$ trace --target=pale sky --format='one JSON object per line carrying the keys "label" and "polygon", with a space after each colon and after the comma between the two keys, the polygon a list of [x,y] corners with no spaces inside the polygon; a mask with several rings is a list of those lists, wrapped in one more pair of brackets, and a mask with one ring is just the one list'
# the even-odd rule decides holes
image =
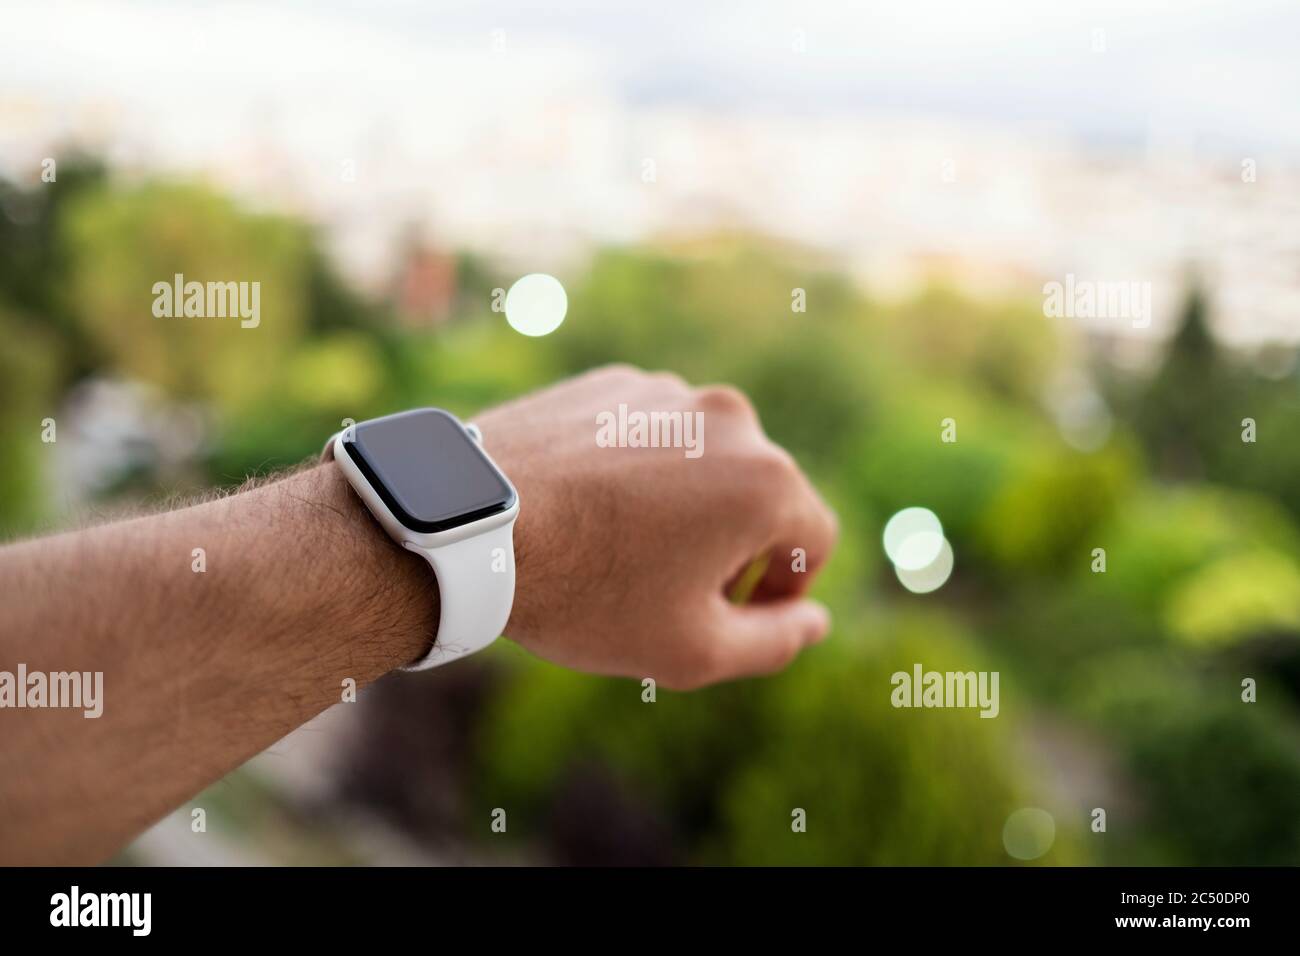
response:
{"label": "pale sky", "polygon": [[[1187,263],[1198,263],[1213,280],[1234,337],[1300,340],[1294,223],[1300,196],[1300,5],[1291,0],[1099,0],[912,0],[874,4],[835,0],[658,0],[654,3],[429,2],[425,0],[207,2],[186,0],[0,0],[0,171],[32,182],[43,158],[80,139],[123,171],[201,171],[241,198],[281,206],[321,223],[340,262],[362,282],[382,282],[409,222],[435,241],[488,253],[524,272],[563,269],[597,244],[737,226],[829,248],[875,288],[909,281],[912,265],[945,256],[985,282],[1079,275],[1179,286]],[[1157,327],[1177,302],[1173,292],[1158,297]],[[1258,166],[1258,182],[1242,180],[1242,163]]]}
{"label": "pale sky", "polygon": [[[271,102],[291,111],[310,100],[325,101],[341,121],[349,111],[380,111],[399,123],[416,122],[431,107],[454,120],[458,108],[479,111],[535,102],[538,96],[579,88],[633,104],[706,106],[729,112],[928,116],[1002,125],[1051,125],[1092,143],[1140,145],[1152,128],[1211,152],[1300,154],[1300,63],[1293,44],[1300,35],[1300,4],[1275,0],[1102,0],[1088,3],[1033,0],[912,0],[872,4],[829,0],[620,3],[436,2],[413,0],[201,3],[184,0],[6,1],[0,38],[0,93],[99,94],[179,121],[194,111],[245,112]],[[1093,30],[1104,30],[1105,52],[1093,53]],[[493,54],[494,36],[504,37],[504,48]]]}

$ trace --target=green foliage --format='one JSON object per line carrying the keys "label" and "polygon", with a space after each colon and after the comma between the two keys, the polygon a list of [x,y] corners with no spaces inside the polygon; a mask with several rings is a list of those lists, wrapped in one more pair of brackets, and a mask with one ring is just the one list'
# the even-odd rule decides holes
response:
{"label": "green foliage", "polygon": [[[691,694],[657,693],[654,703],[644,701],[640,684],[581,676],[548,665],[520,662],[495,703],[480,746],[480,803],[513,807],[525,837],[543,836],[554,793],[565,790],[564,780],[592,764],[613,767],[632,792],[649,796],[678,827],[677,838],[696,862],[779,864],[911,863],[920,858],[939,864],[992,864],[1008,862],[1001,843],[1001,824],[1025,799],[1008,746],[1009,719],[986,720],[969,710],[904,711],[889,703],[890,675],[920,662],[930,669],[981,669],[988,665],[968,639],[952,633],[941,617],[881,619],[871,639],[842,632],[802,659],[782,678],[729,685]],[[1043,862],[1076,862],[1078,850],[1065,835]],[[792,832],[792,811],[806,811],[807,832]]]}
{"label": "green foliage", "polygon": [[[920,505],[937,512],[950,539],[967,543],[977,537],[979,525],[1019,455],[1025,451],[1023,432],[1035,428],[1033,423],[952,383],[938,383],[919,388],[916,384],[892,392],[876,417],[881,426],[861,434],[852,455],[842,464],[859,494],[865,494],[884,518],[907,506]],[[942,442],[943,421],[949,417],[956,423],[956,442]]]}
{"label": "green foliage", "polygon": [[1107,549],[1107,574],[1092,576],[1082,555],[1078,573],[1089,578],[1093,598],[1101,602],[1120,599],[1159,615],[1164,612],[1172,592],[1214,561],[1246,551],[1276,551],[1293,556],[1300,554],[1300,544],[1295,527],[1277,505],[1255,496],[1202,486],[1195,488],[1155,488],[1127,497],[1108,525],[1098,530],[1096,544]]}
{"label": "green foliage", "polygon": [[4,467],[0,469],[0,533],[28,530],[50,507],[41,483],[46,471],[44,464],[52,446],[42,442],[42,421],[56,414],[56,386],[62,353],[57,338],[7,310],[0,299],[0,410],[0,446],[5,448]]}
{"label": "green foliage", "polygon": [[[230,200],[200,186],[181,184],[147,184],[127,189],[105,187],[80,195],[60,221],[60,232],[67,251],[71,300],[87,336],[104,355],[108,371],[159,386],[170,395],[207,401],[226,411],[258,405],[305,330],[310,239],[306,228],[283,218],[244,212]],[[153,311],[156,283],[171,284],[178,273],[190,282],[260,282],[260,325],[244,329],[238,319],[157,317]]]}
{"label": "green foliage", "polygon": [[1300,569],[1293,557],[1271,550],[1254,550],[1230,555],[1217,560],[1182,581],[1170,597],[1167,614],[1170,632],[1193,643],[1224,643],[1275,630],[1300,631]]}
{"label": "green foliage", "polygon": [[1055,368],[1059,347],[1053,327],[1043,320],[1041,310],[1025,304],[980,304],[950,288],[932,287],[882,320],[882,332],[887,338],[890,349],[908,359],[903,372],[936,381],[962,381],[997,400],[1026,407],[1039,400]]}
{"label": "green foliage", "polygon": [[17,311],[30,317],[38,317],[72,345],[61,359],[71,376],[94,367],[98,359],[78,326],[78,313],[69,297],[66,279],[70,270],[69,254],[60,236],[60,225],[66,218],[66,210],[87,194],[103,189],[106,172],[100,163],[86,157],[68,156],[58,162],[57,186],[50,184],[23,190],[0,179],[0,288],[0,297]]}
{"label": "green foliage", "polygon": [[978,532],[983,551],[998,568],[1028,577],[1078,568],[1081,556],[1088,554],[1097,529],[1132,490],[1134,465],[1121,451],[1110,451],[1089,455],[1073,452],[1048,439],[1011,464],[997,491],[979,520]]}
{"label": "green foliage", "polygon": [[1200,674],[1177,654],[1167,650],[1118,653],[1077,669],[1071,696],[1082,710],[1117,739],[1133,785],[1141,788],[1146,803],[1125,820],[1110,819],[1113,862],[1131,862],[1146,841],[1158,848],[1164,861],[1177,864],[1220,865],[1236,864],[1289,865],[1300,856],[1300,765],[1295,752],[1295,713],[1268,700],[1279,689],[1275,682],[1263,681],[1264,700],[1253,704],[1241,701],[1240,671],[1212,671]]}
{"label": "green foliage", "polygon": [[[1300,723],[1295,715],[1300,618],[1300,399],[1295,375],[1264,379],[1212,341],[1208,297],[1194,292],[1164,361],[1147,377],[1096,370],[1117,426],[1107,446],[1088,455],[1068,448],[1045,406],[1060,365],[1085,365],[1031,302],[975,301],[950,288],[933,288],[901,304],[873,301],[809,251],[735,235],[674,246],[605,249],[567,283],[571,303],[566,323],[542,340],[516,336],[490,307],[491,290],[509,282],[473,256],[459,256],[454,316],[442,327],[415,331],[393,320],[390,307],[348,287],[302,222],[248,210],[201,184],[148,182],[123,187],[92,164],[62,163],[57,187],[0,192],[0,441],[9,451],[0,480],[0,521],[10,530],[29,529],[53,504],[54,449],[40,442],[40,419],[57,413],[69,387],[92,375],[153,383],[171,400],[199,402],[218,427],[193,472],[222,485],[312,456],[342,422],[429,403],[467,414],[607,361],[674,370],[696,383],[731,381],[750,394],[771,437],[790,448],[840,515],[841,545],[815,590],[835,612],[835,635],[780,676],[643,702],[639,683],[578,675],[539,662],[506,644],[493,652],[507,678],[487,702],[471,787],[478,806],[511,806],[509,838],[531,849],[553,847],[557,809],[596,775],[669,836],[672,858],[725,863],[1009,863],[1000,832],[1012,810],[1043,805],[1057,817],[1057,844],[1041,862],[1294,862],[1300,853]],[[1104,841],[1086,832],[1083,812],[1054,804],[1047,784],[1074,756],[1033,757],[1021,744],[1041,723],[1058,722],[1096,742],[1120,769],[1095,787],[1116,809]],[[953,581],[932,596],[904,594],[881,555],[880,532],[891,513],[918,504],[938,513],[958,559]],[[898,711],[889,704],[889,675],[919,662],[929,669],[997,669],[1002,675],[1002,714],[990,721],[968,711]],[[152,287],[178,273],[197,281],[260,281],[262,324],[242,330],[236,320],[155,318]],[[1239,701],[1240,678],[1259,679],[1260,704]],[[1258,442],[1241,442],[1241,419],[1258,421]],[[807,833],[791,832],[792,809],[807,811]],[[1093,548],[1106,549],[1106,573],[1092,572]],[[805,290],[807,312],[791,310],[793,290]],[[940,441],[944,420],[955,421],[957,441]]]}
{"label": "green foliage", "polygon": [[[857,641],[845,634],[770,686],[766,730],[738,773],[725,782],[721,799],[725,828],[710,844],[710,858],[729,863],[910,865],[921,859],[936,865],[993,865],[1009,862],[1001,840],[1003,822],[1026,801],[1009,745],[1014,718],[982,719],[972,710],[910,710],[893,708],[886,693],[894,671],[910,672],[915,662],[936,670],[997,669],[964,637],[953,633],[942,617],[880,619],[874,639]],[[1062,816],[1056,846],[1040,863],[1079,863],[1079,850]],[[796,834],[791,827],[792,807],[806,811],[807,830]]]}

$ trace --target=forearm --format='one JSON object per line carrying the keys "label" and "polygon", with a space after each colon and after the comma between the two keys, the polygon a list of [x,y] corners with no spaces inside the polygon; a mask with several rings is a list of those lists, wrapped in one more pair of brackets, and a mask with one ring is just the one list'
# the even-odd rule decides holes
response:
{"label": "forearm", "polygon": [[[8,590],[0,633],[0,670],[103,672],[102,715],[88,720],[80,709],[0,709],[0,862],[98,862],[124,844],[130,836],[339,699],[345,678],[362,685],[421,655],[437,628],[437,593],[427,564],[392,543],[367,514],[335,467],[319,465],[243,493],[185,509],[0,549],[0,579]],[[203,548],[204,571],[194,570],[196,548]]]}
{"label": "forearm", "polygon": [[[339,699],[346,679],[360,686],[428,651],[438,623],[437,584],[424,560],[391,542],[332,463],[300,471],[277,482],[191,508],[0,549],[0,671],[103,673],[102,715],[87,720],[81,709],[0,709],[0,863],[97,862],[145,827]],[[829,631],[829,614],[805,593],[835,543],[836,522],[789,455],[769,442],[745,396],[727,387],[692,388],[675,376],[614,365],[478,415],[485,446],[518,492],[520,507],[513,538],[516,576],[507,633],[529,651],[561,665],[683,689],[777,670]],[[611,409],[624,407],[674,415],[692,423],[698,457],[669,442],[602,445],[596,428]],[[757,556],[798,554],[805,563],[770,560],[749,604],[727,601],[731,583]],[[709,417],[709,453],[703,455],[703,422]],[[198,548],[203,549],[203,571],[193,567]]]}

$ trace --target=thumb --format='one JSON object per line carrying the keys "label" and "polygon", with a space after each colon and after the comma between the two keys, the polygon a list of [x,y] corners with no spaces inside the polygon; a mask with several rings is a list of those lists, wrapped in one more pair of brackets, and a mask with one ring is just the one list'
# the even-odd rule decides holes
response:
{"label": "thumb", "polygon": [[719,679],[729,679],[778,671],[788,665],[803,648],[824,638],[829,632],[831,621],[828,609],[822,603],[806,598],[788,598],[742,605],[736,605],[724,602],[717,640],[721,644],[717,658],[721,665]]}

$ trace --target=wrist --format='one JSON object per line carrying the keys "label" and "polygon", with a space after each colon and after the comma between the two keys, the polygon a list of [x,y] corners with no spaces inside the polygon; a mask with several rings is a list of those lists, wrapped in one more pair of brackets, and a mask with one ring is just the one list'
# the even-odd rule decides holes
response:
{"label": "wrist", "polygon": [[312,559],[325,562],[323,579],[326,587],[318,611],[323,628],[351,644],[373,649],[382,673],[409,663],[425,654],[436,636],[439,617],[439,596],[437,580],[426,562],[391,540],[377,521],[373,518],[333,461],[306,469],[283,483],[287,507],[307,508],[314,524],[313,535],[318,543]]}
{"label": "wrist", "polygon": [[406,669],[419,670],[444,664],[484,648],[509,629],[517,584],[513,529],[520,511],[519,498],[510,480],[485,451],[481,431],[439,408],[420,408],[359,422],[352,431],[336,435],[325,447],[326,464],[333,464],[337,483],[355,494],[341,493],[355,502],[350,512],[368,515],[362,521],[381,530],[405,558],[428,562],[420,573],[439,590],[436,638],[430,633],[425,652],[409,662]]}
{"label": "wrist", "polygon": [[474,417],[474,421],[481,427],[484,447],[514,485],[519,498],[519,513],[513,527],[513,552],[515,575],[514,592],[510,615],[503,635],[515,641],[526,640],[537,631],[539,614],[544,606],[547,588],[539,579],[546,565],[539,560],[540,542],[545,541],[543,528],[548,512],[544,487],[530,467],[536,465],[536,458],[508,440],[509,430],[497,409]]}

